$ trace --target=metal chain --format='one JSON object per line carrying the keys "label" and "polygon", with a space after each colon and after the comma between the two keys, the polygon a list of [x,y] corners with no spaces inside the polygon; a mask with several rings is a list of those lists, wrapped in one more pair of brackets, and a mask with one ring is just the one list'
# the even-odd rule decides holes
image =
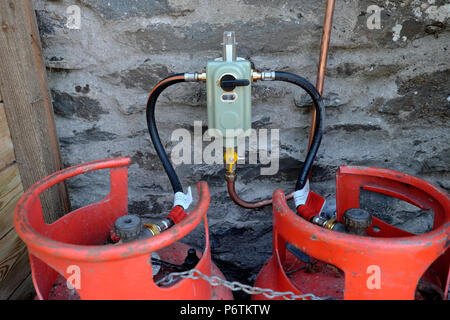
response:
{"label": "metal chain", "polygon": [[325,297],[327,298],[318,297],[311,293],[297,295],[290,291],[284,292],[277,292],[271,289],[255,287],[249,286],[236,281],[230,282],[216,276],[208,276],[196,269],[192,269],[187,271],[171,273],[156,282],[157,285],[168,286],[181,278],[186,279],[194,279],[192,280],[202,279],[208,282],[212,286],[224,286],[228,288],[232,291],[237,291],[241,290],[251,295],[255,295],[262,294],[270,299],[281,297],[287,300],[294,300],[298,299],[305,300],[309,299],[312,300],[325,300],[334,299],[331,297]]}

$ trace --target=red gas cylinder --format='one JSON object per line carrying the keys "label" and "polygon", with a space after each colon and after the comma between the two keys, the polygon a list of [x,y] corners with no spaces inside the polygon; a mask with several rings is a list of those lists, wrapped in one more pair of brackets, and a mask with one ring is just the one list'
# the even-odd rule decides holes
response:
{"label": "red gas cylinder", "polygon": [[[208,187],[205,182],[198,183],[199,199],[196,206],[185,219],[168,230],[153,237],[116,245],[104,245],[117,218],[127,214],[127,168],[131,161],[128,157],[96,161],[68,168],[53,174],[36,183],[20,198],[15,211],[14,224],[19,235],[28,247],[33,280],[38,299],[59,298],[53,294],[59,278],[73,280],[76,275],[80,278],[71,282],[80,299],[232,299],[231,291],[223,287],[213,287],[207,282],[203,280],[182,279],[166,287],[156,286],[152,271],[151,254],[156,251],[162,260],[175,264],[182,264],[189,247],[177,241],[187,235],[203,220],[205,228],[205,248],[203,253],[197,252],[197,256],[201,257],[195,268],[206,275],[223,277],[222,273],[211,261],[210,247],[206,213],[208,208],[210,199]],[[111,189],[110,194],[103,200],[71,212],[51,224],[45,224],[39,196],[43,191],[64,180],[87,172],[101,169],[110,169]],[[62,292],[63,297],[70,298],[67,293]]]}
{"label": "red gas cylinder", "polygon": [[[360,190],[372,191],[400,199],[416,206],[423,210],[434,210],[433,230],[424,234],[416,235],[390,225],[374,217],[372,225],[366,229],[368,237],[332,231],[313,224],[298,216],[288,207],[284,193],[280,190],[275,190],[273,198],[273,255],[263,267],[256,280],[255,286],[283,292],[292,292],[297,295],[311,293],[320,297],[331,297],[337,299],[420,299],[425,297],[415,290],[420,288],[422,292],[440,292],[442,298],[447,299],[450,279],[450,251],[449,247],[450,221],[450,199],[447,193],[425,181],[409,175],[386,169],[366,168],[344,166],[339,168],[337,175],[336,195],[337,220],[342,222],[343,213],[352,208],[359,208],[359,200]],[[318,261],[314,264],[309,261],[303,262],[286,249],[287,242]],[[255,299],[267,299],[263,295],[257,295]]]}

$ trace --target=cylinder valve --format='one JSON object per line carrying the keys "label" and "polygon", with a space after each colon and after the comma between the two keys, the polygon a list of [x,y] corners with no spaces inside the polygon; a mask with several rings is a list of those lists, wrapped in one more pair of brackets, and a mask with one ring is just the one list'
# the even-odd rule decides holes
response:
{"label": "cylinder valve", "polygon": [[343,221],[347,228],[349,233],[363,236],[367,235],[366,230],[372,223],[372,215],[365,210],[358,208],[354,208],[346,210],[343,216]]}

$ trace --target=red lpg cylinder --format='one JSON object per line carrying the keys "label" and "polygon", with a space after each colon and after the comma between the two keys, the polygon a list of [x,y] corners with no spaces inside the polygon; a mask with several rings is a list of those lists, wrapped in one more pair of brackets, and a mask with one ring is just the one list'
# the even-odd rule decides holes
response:
{"label": "red lpg cylinder", "polygon": [[[127,214],[127,168],[132,161],[128,158],[116,158],[109,160],[101,160],[83,164],[62,170],[51,175],[34,184],[20,199],[15,210],[14,225],[19,235],[28,247],[33,280],[38,299],[62,298],[54,295],[54,291],[59,279],[69,279],[78,273],[79,279],[74,284],[77,296],[82,299],[168,299],[232,299],[231,291],[223,287],[213,287],[205,280],[182,279],[166,287],[156,286],[152,271],[151,256],[152,252],[158,253],[162,261],[180,265],[186,256],[189,247],[177,241],[192,232],[203,219],[205,228],[205,248],[203,253],[197,252],[197,256],[201,257],[195,268],[207,276],[223,276],[219,269],[212,263],[206,213],[210,202],[209,190],[205,182],[198,183],[199,199],[196,206],[185,219],[167,231],[153,237],[116,245],[104,245],[117,218]],[[110,194],[104,199],[98,202],[73,211],[51,224],[45,224],[43,217],[40,196],[43,191],[64,180],[87,172],[101,169],[110,169],[111,189]],[[63,298],[70,298],[67,292],[62,292]]]}
{"label": "red lpg cylinder", "polygon": [[[384,169],[342,166],[337,173],[336,198],[337,220],[342,222],[342,216],[348,209],[360,207],[359,200],[360,191],[365,190],[393,197],[410,203],[423,210],[433,210],[434,214],[433,230],[418,236],[390,225],[374,217],[372,225],[366,229],[368,237],[332,231],[313,224],[298,216],[288,207],[284,193],[280,190],[276,190],[273,197],[273,256],[265,263],[256,280],[255,286],[283,292],[292,292],[297,295],[311,293],[317,296],[338,299],[374,300],[379,299],[422,299],[430,292],[447,300],[450,278],[450,251],[449,247],[450,221],[450,198],[446,192],[425,181],[406,174]],[[313,264],[296,258],[286,247],[286,242],[291,244],[317,261]],[[262,295],[257,295],[254,299],[267,299]]]}

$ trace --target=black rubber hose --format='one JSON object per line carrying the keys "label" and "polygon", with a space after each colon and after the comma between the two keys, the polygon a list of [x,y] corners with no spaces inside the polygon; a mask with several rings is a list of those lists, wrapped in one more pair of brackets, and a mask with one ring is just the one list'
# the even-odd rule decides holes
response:
{"label": "black rubber hose", "polygon": [[168,176],[173,189],[174,193],[183,192],[183,189],[178,177],[169,159],[161,142],[156,125],[155,118],[155,106],[158,98],[161,93],[168,87],[177,83],[185,82],[184,73],[172,75],[159,82],[153,89],[148,99],[146,112],[147,124],[148,128],[153,144],[158,155]]}
{"label": "black rubber hose", "polygon": [[312,99],[315,108],[317,113],[316,122],[316,126],[312,143],[305,160],[297,181],[295,190],[301,190],[305,185],[307,181],[309,173],[311,169],[322,140],[324,128],[325,114],[325,110],[322,98],[316,88],[312,84],[302,77],[291,73],[275,71],[275,80],[287,82],[297,85],[304,89]]}

